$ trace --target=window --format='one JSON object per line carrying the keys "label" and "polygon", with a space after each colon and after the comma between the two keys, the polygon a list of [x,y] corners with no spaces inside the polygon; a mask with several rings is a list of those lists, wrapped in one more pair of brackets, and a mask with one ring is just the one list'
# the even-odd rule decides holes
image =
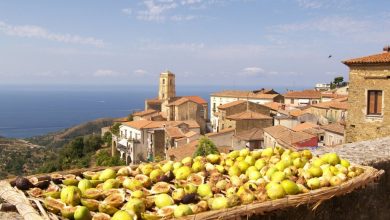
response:
{"label": "window", "polygon": [[165,79],[162,79],[162,84],[165,84]]}
{"label": "window", "polygon": [[216,103],[213,103],[213,112],[216,112]]}
{"label": "window", "polygon": [[370,115],[381,115],[382,111],[382,91],[378,90],[370,90],[368,91],[367,102],[367,114]]}
{"label": "window", "polygon": [[312,104],[317,104],[317,101],[312,101]]}
{"label": "window", "polygon": [[291,104],[294,104],[294,99],[291,99]]}

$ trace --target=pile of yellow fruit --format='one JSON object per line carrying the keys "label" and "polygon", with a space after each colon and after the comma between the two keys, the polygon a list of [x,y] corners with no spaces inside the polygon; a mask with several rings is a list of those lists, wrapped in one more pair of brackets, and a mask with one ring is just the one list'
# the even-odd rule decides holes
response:
{"label": "pile of yellow fruit", "polygon": [[26,190],[30,195],[43,198],[45,206],[49,211],[70,219],[82,220],[99,219],[125,220],[132,219],[153,219],[179,217],[212,210],[220,210],[239,205],[262,201],[278,199],[290,195],[308,192],[323,187],[336,186],[364,172],[362,168],[351,166],[347,160],[341,159],[336,153],[328,153],[316,158],[309,150],[297,152],[277,147],[256,151],[250,151],[246,149],[231,152],[227,154],[211,154],[205,157],[186,157],[179,162],[167,161],[153,164],[149,163],[140,164],[136,169],[124,167],[118,170],[108,169],[98,172],[84,172],[82,177],[73,175],[51,175],[50,184],[44,189],[33,187]]}

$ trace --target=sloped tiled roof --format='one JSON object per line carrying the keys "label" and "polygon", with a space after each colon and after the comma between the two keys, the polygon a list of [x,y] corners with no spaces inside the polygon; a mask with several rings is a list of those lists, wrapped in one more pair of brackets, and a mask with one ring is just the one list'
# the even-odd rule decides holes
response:
{"label": "sloped tiled roof", "polygon": [[228,128],[224,129],[218,132],[208,133],[204,136],[211,137],[224,134],[231,132],[234,132],[235,129],[233,128]]}
{"label": "sloped tiled roof", "polygon": [[305,90],[301,91],[290,91],[285,94],[284,95],[285,98],[299,98],[316,99],[320,99],[321,97],[321,93],[320,91],[312,90]]}
{"label": "sloped tiled roof", "polygon": [[313,106],[311,107],[326,109],[332,108],[337,109],[347,110],[349,106],[347,102],[345,100],[347,99],[340,99],[341,101],[336,100],[338,101],[332,100],[334,101],[323,102],[311,105]]}
{"label": "sloped tiled roof", "polygon": [[289,110],[289,114],[292,116],[297,117],[307,113],[308,112],[303,111],[299,109],[295,109],[290,111]]}
{"label": "sloped tiled roof", "polygon": [[174,138],[180,138],[186,136],[183,133],[180,128],[176,127],[169,127],[165,129],[166,132],[169,137]]}
{"label": "sloped tiled roof", "polygon": [[332,124],[325,125],[321,127],[324,130],[335,133],[342,135],[344,135],[345,128],[344,125],[342,125],[338,123],[330,123]]}
{"label": "sloped tiled roof", "polygon": [[211,94],[211,96],[231,97],[243,98],[262,99],[273,99],[279,95],[281,95],[277,93],[275,94],[270,94],[268,93],[272,91],[275,92],[272,90],[265,90],[253,91],[233,90],[224,90],[226,91],[216,92]]}
{"label": "sloped tiled roof", "polygon": [[206,101],[202,98],[198,96],[186,96],[182,97],[177,97],[178,99],[168,104],[171,106],[177,106],[185,103],[189,101],[191,101],[195,103],[203,105],[203,104],[207,104],[207,101]]}
{"label": "sloped tiled roof", "polygon": [[346,60],[341,62],[347,65],[362,64],[390,64],[390,52],[385,51],[385,52],[377,54],[362,57]]}
{"label": "sloped tiled roof", "polygon": [[346,102],[333,102],[330,106],[331,108],[344,110],[348,110],[349,106],[350,105]]}
{"label": "sloped tiled roof", "polygon": [[256,128],[249,129],[251,130],[241,132],[235,135],[238,139],[248,141],[252,141],[261,140],[265,139],[263,137],[264,133],[263,129],[257,128]]}
{"label": "sloped tiled roof", "polygon": [[271,108],[271,109],[276,111],[282,107],[283,103],[273,102],[270,102],[262,104],[270,108]]}
{"label": "sloped tiled roof", "polygon": [[310,134],[305,132],[299,131],[295,131],[291,130],[288,128],[281,125],[277,125],[279,126],[274,126],[266,128],[263,130],[276,139],[280,140],[290,145],[316,137],[316,136]]}
{"label": "sloped tiled roof", "polygon": [[200,127],[198,123],[195,121],[190,120],[186,121],[154,121],[144,120],[140,120],[138,121],[134,121],[122,123],[123,125],[131,127],[138,129],[144,129],[163,128],[164,126],[167,127],[174,127],[179,126],[179,125],[184,123],[188,125],[190,129],[191,128],[198,128]]}
{"label": "sloped tiled roof", "polygon": [[137,120],[139,121],[135,121],[125,122],[121,124],[123,125],[134,128],[139,129],[141,129],[150,124],[154,122],[153,121],[143,120]]}
{"label": "sloped tiled roof", "polygon": [[198,140],[195,140],[191,142],[182,146],[175,148],[170,148],[167,150],[167,154],[169,157],[173,156],[175,160],[180,160],[188,156],[193,156],[193,155],[196,150],[198,144]]}
{"label": "sloped tiled roof", "polygon": [[226,109],[231,107],[234,106],[248,102],[245,100],[238,100],[236,101],[231,102],[218,106],[218,109]]}
{"label": "sloped tiled roof", "polygon": [[255,120],[268,119],[272,119],[272,117],[259,113],[251,111],[252,110],[246,110],[246,111],[232,115],[228,116],[227,118],[231,120]]}
{"label": "sloped tiled roof", "polygon": [[157,113],[157,111],[153,109],[149,109],[147,110],[146,110],[138,112],[133,113],[133,116],[140,116],[140,117],[152,114]]}
{"label": "sloped tiled roof", "polygon": [[208,102],[201,97],[199,96],[183,96],[186,98],[190,100],[199,104],[207,104]]}
{"label": "sloped tiled roof", "polygon": [[319,127],[320,126],[309,122],[305,122],[300,124],[299,124],[292,128],[292,130],[297,131],[302,131],[313,128]]}

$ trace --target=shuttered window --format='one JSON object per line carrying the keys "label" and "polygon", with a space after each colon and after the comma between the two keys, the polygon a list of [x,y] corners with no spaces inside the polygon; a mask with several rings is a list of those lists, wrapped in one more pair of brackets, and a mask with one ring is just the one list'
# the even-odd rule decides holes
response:
{"label": "shuttered window", "polygon": [[382,107],[382,91],[378,90],[370,90],[368,91],[367,110],[367,114],[370,115],[381,115]]}

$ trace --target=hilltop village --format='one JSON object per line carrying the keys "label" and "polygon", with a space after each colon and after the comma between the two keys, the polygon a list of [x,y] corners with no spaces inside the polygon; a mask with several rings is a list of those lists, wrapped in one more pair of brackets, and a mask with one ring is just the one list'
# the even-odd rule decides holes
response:
{"label": "hilltop village", "polygon": [[[349,82],[338,85],[318,84],[312,90],[294,91],[288,91],[283,95],[270,88],[263,88],[251,91],[228,90],[212,93],[210,97],[210,107],[207,101],[198,96],[180,96],[176,94],[175,83],[175,74],[169,71],[160,73],[158,97],[145,100],[145,107],[144,111],[133,113],[130,122],[127,117],[117,121],[120,125],[119,132],[112,137],[112,155],[118,155],[129,164],[137,164],[143,161],[151,161],[167,159],[178,160],[194,154],[199,143],[199,138],[205,137],[214,143],[220,152],[227,152],[244,148],[259,149],[271,146],[279,146],[290,149],[298,150],[318,148],[330,148],[341,144],[383,137],[390,135],[390,105],[384,104],[390,102],[390,72],[390,47],[385,47],[382,52],[377,54],[343,61],[350,69]],[[111,128],[106,127],[102,129],[102,135]]]}

